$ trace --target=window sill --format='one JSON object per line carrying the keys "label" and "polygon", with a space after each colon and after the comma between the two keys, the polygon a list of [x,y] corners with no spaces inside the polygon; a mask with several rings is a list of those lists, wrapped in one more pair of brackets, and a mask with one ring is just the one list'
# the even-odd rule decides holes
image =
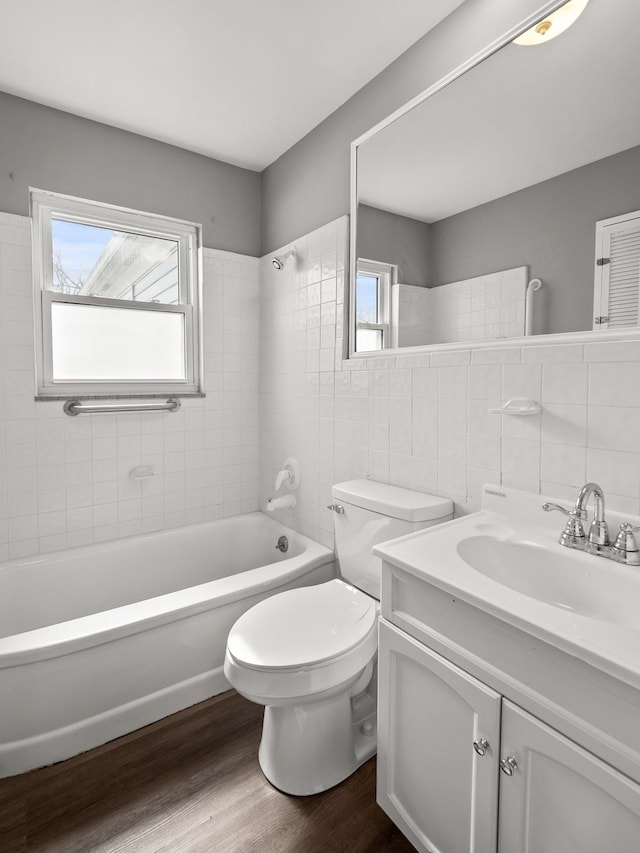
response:
{"label": "window sill", "polygon": [[102,400],[153,399],[165,399],[169,397],[176,398],[206,398],[205,392],[180,392],[172,391],[163,393],[114,394],[84,395],[80,394],[48,395],[36,395],[33,399],[37,402],[55,402],[66,401],[70,399],[79,400]]}

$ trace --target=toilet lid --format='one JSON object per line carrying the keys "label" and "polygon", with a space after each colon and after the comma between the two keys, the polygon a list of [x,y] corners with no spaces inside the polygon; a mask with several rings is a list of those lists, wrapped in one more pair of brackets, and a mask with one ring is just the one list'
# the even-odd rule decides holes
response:
{"label": "toilet lid", "polygon": [[238,663],[257,669],[288,669],[322,663],[345,653],[359,644],[375,629],[377,613],[375,600],[341,580],[337,579],[319,585],[282,592],[258,603],[237,620],[228,637],[228,650]]}

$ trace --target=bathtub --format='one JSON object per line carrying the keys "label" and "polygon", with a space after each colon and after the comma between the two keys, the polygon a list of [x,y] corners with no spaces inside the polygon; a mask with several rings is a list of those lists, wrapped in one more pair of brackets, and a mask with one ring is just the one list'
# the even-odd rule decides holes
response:
{"label": "bathtub", "polygon": [[[258,512],[252,514],[0,564],[0,778],[65,759],[230,688],[222,672],[227,633],[235,620],[254,603],[281,590],[323,582],[334,576],[333,552]],[[286,554],[276,549],[277,538],[284,534],[290,543]]]}

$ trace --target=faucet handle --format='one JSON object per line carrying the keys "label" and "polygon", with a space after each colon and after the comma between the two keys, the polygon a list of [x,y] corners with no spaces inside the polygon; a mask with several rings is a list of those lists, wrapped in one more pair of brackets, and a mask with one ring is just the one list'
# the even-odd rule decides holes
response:
{"label": "faucet handle", "polygon": [[561,545],[573,548],[584,548],[586,537],[582,521],[586,516],[586,512],[578,507],[568,510],[558,504],[550,503],[544,503],[541,508],[546,512],[559,511],[564,515],[568,516],[568,521],[558,540]]}
{"label": "faucet handle", "polygon": [[275,484],[275,490],[277,491],[281,488],[284,483],[287,483],[290,487],[293,479],[291,470],[287,468],[283,468],[283,469],[279,471],[276,477]]}
{"label": "faucet handle", "polygon": [[632,533],[640,530],[640,525],[636,526],[630,524],[630,523],[625,522],[620,525],[620,532],[628,533]]}
{"label": "faucet handle", "polygon": [[574,520],[582,520],[586,519],[587,515],[586,511],[581,509],[575,508],[568,510],[560,505],[558,504],[548,502],[542,505],[542,509],[546,512],[557,511],[565,515]]}
{"label": "faucet handle", "polygon": [[634,526],[629,523],[622,523],[614,544],[611,549],[614,559],[625,564],[629,565],[640,566],[640,551],[633,532],[640,530],[640,526]]}

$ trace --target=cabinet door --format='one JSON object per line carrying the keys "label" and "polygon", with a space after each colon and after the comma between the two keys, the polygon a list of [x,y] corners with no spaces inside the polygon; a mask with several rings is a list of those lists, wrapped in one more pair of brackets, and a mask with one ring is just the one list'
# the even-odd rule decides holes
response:
{"label": "cabinet door", "polygon": [[604,763],[585,750],[504,699],[501,755],[515,759],[516,766],[511,776],[500,773],[500,804],[499,853],[602,853],[608,851],[619,853],[637,853],[640,849],[640,786]]}
{"label": "cabinet door", "polygon": [[[500,709],[500,696],[473,678],[381,619],[379,657],[378,763],[378,802],[419,851],[439,853],[493,853],[496,848]],[[482,738],[489,742],[485,754],[480,756],[473,747]]]}

